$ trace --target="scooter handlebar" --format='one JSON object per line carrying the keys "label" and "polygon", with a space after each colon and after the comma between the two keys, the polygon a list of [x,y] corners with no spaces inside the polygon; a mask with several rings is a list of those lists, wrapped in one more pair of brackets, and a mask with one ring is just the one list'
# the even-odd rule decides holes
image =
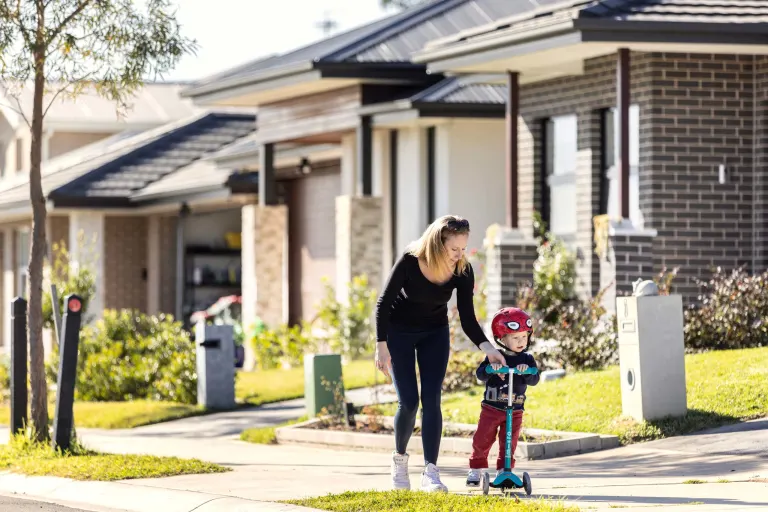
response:
{"label": "scooter handlebar", "polygon": [[499,370],[494,370],[491,365],[487,365],[485,369],[486,373],[491,374],[507,374],[511,373],[519,375],[534,375],[538,373],[538,368],[532,367],[527,368],[525,371],[520,371],[513,367],[504,366],[498,369]]}

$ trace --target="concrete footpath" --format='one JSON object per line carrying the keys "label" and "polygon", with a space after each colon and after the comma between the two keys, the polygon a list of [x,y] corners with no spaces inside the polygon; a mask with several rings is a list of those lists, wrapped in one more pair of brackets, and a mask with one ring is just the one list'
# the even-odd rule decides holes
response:
{"label": "concrete footpath", "polygon": [[[187,512],[299,510],[295,508],[268,502],[356,490],[388,490],[390,454],[370,451],[348,451],[294,445],[276,446],[253,445],[233,439],[232,431],[241,427],[236,413],[212,416],[204,423],[195,418],[127,431],[80,430],[79,434],[87,446],[101,451],[119,453],[140,453],[197,458],[230,466],[234,471],[225,474],[197,475],[107,483],[77,482],[48,478],[30,478],[8,474],[0,475],[0,494],[22,493],[31,498],[92,510],[142,512],[146,511]],[[534,496],[564,501],[586,510],[608,511],[617,508],[628,511],[646,511],[650,508],[672,508],[677,512],[709,512],[768,511],[768,418],[692,435],[566,458],[521,463],[517,470],[529,471],[533,482]],[[451,492],[466,493],[464,485],[467,462],[464,458],[444,456],[439,461],[444,480]],[[423,460],[414,454],[411,459],[411,484],[417,487]],[[263,409],[272,419],[288,413],[276,405]]]}

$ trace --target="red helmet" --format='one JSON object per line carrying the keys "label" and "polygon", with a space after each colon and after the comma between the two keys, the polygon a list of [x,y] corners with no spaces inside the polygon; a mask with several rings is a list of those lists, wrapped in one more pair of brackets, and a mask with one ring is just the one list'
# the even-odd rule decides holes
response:
{"label": "red helmet", "polygon": [[529,338],[533,331],[533,323],[531,318],[526,312],[521,309],[512,307],[507,307],[500,310],[494,315],[491,323],[492,333],[495,340],[498,340],[511,333],[522,332],[529,332]]}

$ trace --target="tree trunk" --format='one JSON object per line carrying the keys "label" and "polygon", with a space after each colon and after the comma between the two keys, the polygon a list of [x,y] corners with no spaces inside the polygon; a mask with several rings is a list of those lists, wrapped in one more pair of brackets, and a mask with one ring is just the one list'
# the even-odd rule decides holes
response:
{"label": "tree trunk", "polygon": [[36,34],[37,44],[34,51],[35,65],[32,121],[31,126],[31,162],[29,178],[30,194],[33,216],[30,258],[28,269],[28,327],[30,355],[31,407],[31,417],[37,440],[44,442],[50,439],[48,423],[47,394],[44,359],[42,301],[43,269],[47,241],[45,228],[47,215],[46,202],[41,181],[42,135],[43,127],[43,100],[45,85],[45,50],[43,43],[44,37],[44,7],[38,6],[38,29]]}

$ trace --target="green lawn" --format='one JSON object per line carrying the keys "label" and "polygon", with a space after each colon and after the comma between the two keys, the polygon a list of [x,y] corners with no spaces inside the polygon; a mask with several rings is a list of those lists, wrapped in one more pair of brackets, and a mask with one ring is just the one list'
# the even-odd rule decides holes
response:
{"label": "green lawn", "polygon": [[[618,435],[624,444],[683,434],[738,421],[768,416],[768,347],[752,349],[713,352],[686,356],[686,375],[689,411],[686,417],[643,423],[621,418],[621,398],[618,366],[601,371],[574,373],[560,380],[544,382],[528,390],[524,423],[526,427],[568,431],[604,433]],[[476,388],[469,391],[445,396],[443,400],[444,417],[451,422],[477,423],[483,388]],[[384,407],[385,413],[393,414],[394,405]]]}
{"label": "green lawn", "polygon": [[[239,401],[250,404],[255,405],[303,397],[304,393],[304,371],[302,367],[286,370],[270,370],[239,373],[236,386],[236,396]],[[384,383],[384,376],[375,369],[372,357],[364,360],[353,361],[342,367],[344,385],[347,390],[371,386]]]}
{"label": "green lawn", "polygon": [[307,416],[303,416],[295,420],[289,421],[277,426],[270,427],[250,428],[241,432],[240,439],[244,441],[256,444],[276,444],[276,438],[275,429],[281,427],[307,421],[308,417]]}
{"label": "green lawn", "polygon": [[[206,410],[194,405],[142,400],[123,402],[76,402],[74,406],[75,426],[83,428],[96,428],[111,429],[130,428],[198,415],[205,414]],[[303,367],[287,370],[270,370],[239,373],[236,382],[236,396],[239,403],[255,405],[303,397],[304,392],[304,376]],[[360,388],[383,382],[384,377],[376,371],[373,361],[370,359],[351,362],[343,367],[343,376],[346,389]],[[9,404],[0,404],[0,425],[8,425],[10,412]],[[51,423],[55,409],[53,401],[49,405],[49,414]]]}
{"label": "green lawn", "polygon": [[482,510],[484,512],[578,512],[579,508],[544,501],[527,499],[517,502],[513,499],[498,494],[487,496],[471,496],[442,493],[433,493],[398,491],[389,491],[383,492],[367,491],[365,492],[351,492],[315,498],[285,501],[286,503],[323,510],[341,512],[440,512],[444,511],[459,512],[474,512]]}
{"label": "green lawn", "polygon": [[88,480],[111,481],[129,479],[162,477],[191,474],[218,473],[231,471],[225,467],[195,459],[182,459],[174,457],[161,457],[142,455],[125,455],[103,454],[75,446],[71,453],[65,454],[55,451],[48,445],[37,444],[17,435],[8,445],[0,446],[0,469],[33,476],[53,476],[78,480]]}

